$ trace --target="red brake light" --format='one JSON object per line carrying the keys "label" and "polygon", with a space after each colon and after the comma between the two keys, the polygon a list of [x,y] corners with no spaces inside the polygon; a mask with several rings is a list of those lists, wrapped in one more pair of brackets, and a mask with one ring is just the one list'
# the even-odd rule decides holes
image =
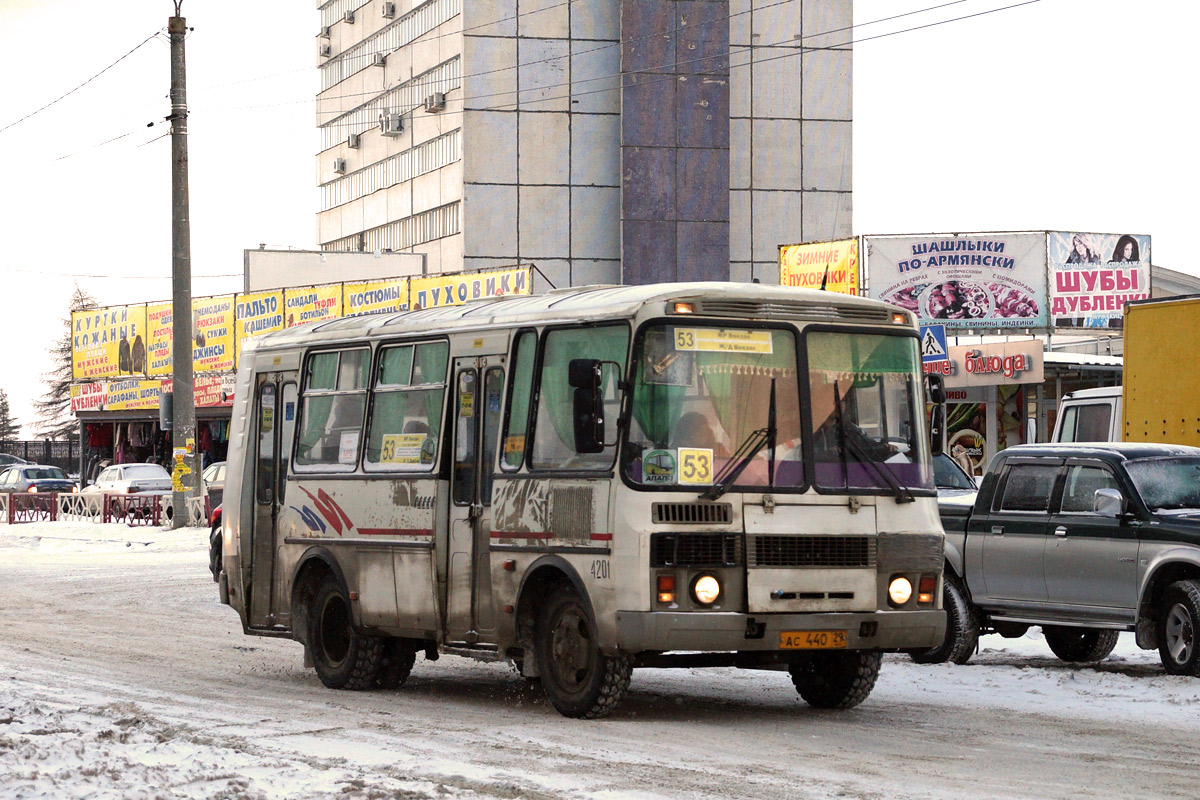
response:
{"label": "red brake light", "polygon": [[26,490],[30,493],[37,493],[38,490],[36,485],[32,485]]}

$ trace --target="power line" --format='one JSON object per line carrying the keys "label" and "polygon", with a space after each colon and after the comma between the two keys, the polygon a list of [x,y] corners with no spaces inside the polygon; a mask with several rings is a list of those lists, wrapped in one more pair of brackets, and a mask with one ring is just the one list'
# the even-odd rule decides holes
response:
{"label": "power line", "polygon": [[63,95],[32,112],[0,129],[1,133],[40,113],[81,89],[138,50],[148,42],[159,36],[160,31],[156,31],[118,59],[103,69]]}

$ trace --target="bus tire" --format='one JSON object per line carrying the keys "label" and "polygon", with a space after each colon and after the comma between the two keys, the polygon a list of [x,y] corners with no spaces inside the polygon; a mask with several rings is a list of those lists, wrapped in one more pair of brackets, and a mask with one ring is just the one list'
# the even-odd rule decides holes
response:
{"label": "bus tire", "polygon": [[809,705],[823,709],[849,709],[862,703],[870,694],[878,677],[881,663],[881,652],[842,651],[814,653],[793,661],[789,665],[789,672],[796,690]]}
{"label": "bus tire", "polygon": [[540,610],[535,636],[535,645],[541,680],[548,701],[561,714],[570,718],[597,718],[611,714],[619,704],[628,688],[632,671],[632,659],[626,656],[608,656],[601,653],[596,638],[596,626],[583,600],[571,585],[563,583],[551,588]]}
{"label": "bus tire", "polygon": [[382,640],[380,657],[374,683],[380,689],[398,689],[406,682],[414,665],[417,649],[412,640],[396,637],[390,637]]}
{"label": "bus tire", "polygon": [[1119,632],[1114,630],[1107,630],[1065,627],[1045,626],[1042,631],[1047,644],[1055,655],[1062,661],[1073,663],[1084,663],[1098,661],[1108,656],[1117,644]]}
{"label": "bus tire", "polygon": [[914,662],[922,664],[935,664],[949,661],[959,665],[965,664],[973,655],[977,645],[980,625],[977,612],[970,602],[960,581],[948,572],[943,577],[943,605],[947,615],[947,624],[945,638],[939,646],[926,650],[909,652],[910,656]]}
{"label": "bus tire", "polygon": [[356,631],[353,626],[350,602],[337,579],[332,575],[326,575],[314,596],[309,610],[306,642],[311,660],[320,680],[329,688],[338,689],[363,690],[375,686],[379,672],[383,640],[365,636]]}

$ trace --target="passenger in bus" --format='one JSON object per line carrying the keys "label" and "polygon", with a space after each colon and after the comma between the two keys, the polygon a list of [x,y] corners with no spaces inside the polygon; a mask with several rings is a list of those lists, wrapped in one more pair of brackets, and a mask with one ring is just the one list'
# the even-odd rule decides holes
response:
{"label": "passenger in bus", "polygon": [[714,458],[728,458],[727,449],[722,445],[707,416],[699,411],[691,411],[683,414],[680,418],[672,438],[672,447],[696,448],[713,450]]}

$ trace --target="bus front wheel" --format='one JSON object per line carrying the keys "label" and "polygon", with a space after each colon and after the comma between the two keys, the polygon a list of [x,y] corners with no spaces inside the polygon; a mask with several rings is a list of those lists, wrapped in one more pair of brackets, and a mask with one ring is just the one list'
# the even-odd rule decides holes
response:
{"label": "bus front wheel", "polygon": [[329,688],[359,690],[373,687],[380,670],[382,639],[365,636],[354,630],[350,602],[337,579],[330,575],[323,580],[314,596],[308,613],[306,642],[311,660],[320,680]]}
{"label": "bus front wheel", "polygon": [[802,698],[812,707],[825,709],[847,709],[859,705],[868,697],[876,682],[881,664],[881,654],[877,652],[855,651],[827,651],[813,653],[789,663],[789,670],[794,686]]}
{"label": "bus front wheel", "polygon": [[540,611],[535,637],[535,644],[542,685],[550,704],[564,716],[574,718],[595,718],[607,716],[618,706],[628,688],[632,670],[632,660],[626,656],[608,656],[601,653],[596,638],[596,626],[584,602],[575,589],[566,584],[561,584],[550,591]]}

